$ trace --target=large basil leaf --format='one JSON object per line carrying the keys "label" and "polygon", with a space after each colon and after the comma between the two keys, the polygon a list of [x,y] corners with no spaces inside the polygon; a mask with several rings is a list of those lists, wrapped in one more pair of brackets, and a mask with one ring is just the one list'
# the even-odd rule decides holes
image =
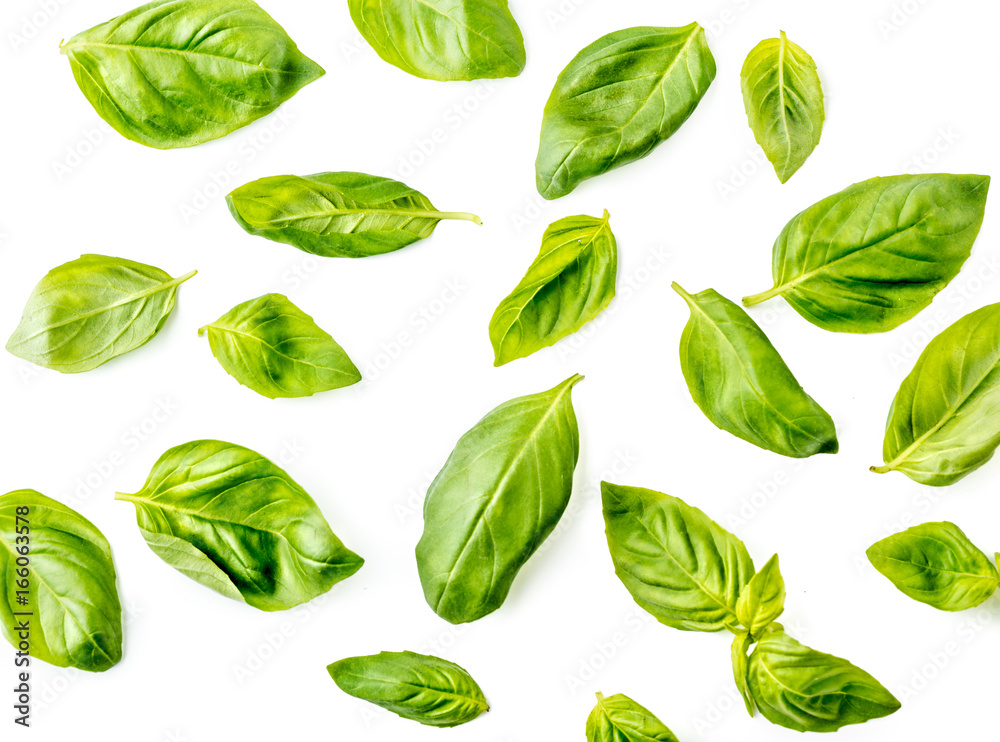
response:
{"label": "large basil leaf", "polygon": [[823,94],[820,80],[814,61],[804,49],[789,40],[783,30],[778,39],[768,39],[761,42],[748,55],[741,72],[741,83],[745,107],[750,127],[781,182],[785,183],[804,163],[820,141],[825,116]]}
{"label": "large basil leaf", "polygon": [[990,180],[989,176],[934,174],[897,176],[867,180],[823,200],[797,215],[786,226],[773,246],[773,289],[743,299],[747,306],[782,295],[803,318],[824,329],[841,332],[870,333],[890,330],[922,311],[956,274],[969,256],[983,219]]}
{"label": "large basil leaf", "polygon": [[677,742],[675,735],[650,711],[627,696],[619,694],[606,698],[601,693],[597,693],[597,704],[587,719],[586,728],[587,742]]}
{"label": "large basil leaf", "polygon": [[195,271],[175,279],[160,269],[125,259],[94,255],[84,256],[51,270],[36,286],[28,300],[21,321],[6,345],[8,352],[38,365],[65,373],[85,372],[143,345],[156,336],[172,311],[178,285],[195,275]]}
{"label": "large basil leaf", "polygon": [[978,606],[992,596],[999,586],[1000,576],[990,558],[975,546],[957,526],[949,522],[938,522],[918,525],[879,541],[867,550],[867,555],[873,566],[907,596],[941,610],[958,611]]}
{"label": "large basil leaf", "polygon": [[326,257],[365,257],[394,251],[430,236],[439,222],[446,219],[464,220],[483,224],[477,216],[466,213],[437,211],[426,196],[400,182],[387,178],[352,172],[328,172],[303,177],[291,175],[266,177],[239,187],[226,197],[230,211],[241,227],[251,234],[294,246],[306,252]]}
{"label": "large basil leaf", "polygon": [[[97,672],[106,670],[118,663],[122,656],[122,613],[116,585],[116,576],[109,544],[98,528],[74,510],[33,490],[18,490],[0,497],[0,573],[4,590],[0,603],[0,632],[17,649],[25,637],[21,636],[26,625],[28,647],[19,647],[33,657],[58,666]],[[26,597],[26,604],[18,603],[18,596]]]}
{"label": "large basil leaf", "polygon": [[979,309],[960,319],[932,340],[920,355],[912,371],[903,381],[890,409],[883,447],[884,465],[871,468],[876,472],[900,471],[918,483],[936,486],[950,485],[989,461],[1000,443],[1000,303]]}
{"label": "large basil leaf", "polygon": [[243,385],[268,398],[302,397],[354,384],[361,380],[360,373],[345,351],[304,312],[281,294],[268,294],[238,305],[215,322],[200,329],[199,334],[207,334],[212,352],[226,371]]}
{"label": "large basil leaf", "polygon": [[539,151],[536,162],[536,186],[545,199],[555,199],[570,193],[583,181],[642,158],[675,133],[694,111],[716,75],[716,66],[702,27],[695,23],[679,28],[636,27],[608,34],[581,51],[560,74],[544,110]]}
{"label": "large basil leaf", "polygon": [[739,597],[736,608],[737,619],[750,633],[753,638],[759,637],[767,627],[779,617],[784,610],[785,586],[779,567],[778,555],[776,553],[760,571],[755,574]]}
{"label": "large basil leaf", "polygon": [[614,297],[617,272],[617,243],[609,225],[609,215],[606,210],[602,219],[586,216],[565,217],[550,225],[543,235],[541,250],[514,291],[499,305],[490,322],[489,332],[495,355],[495,365],[499,366],[519,358],[523,358],[575,332],[605,309]]}
{"label": "large basil leaf", "polygon": [[519,570],[553,530],[569,502],[579,450],[578,426],[571,400],[571,389],[583,378],[577,374],[549,391],[510,400],[494,409],[461,438],[443,468],[428,489],[424,507],[424,530],[416,549],[418,569],[427,603],[442,617],[454,624],[474,621],[501,607]]}
{"label": "large basil leaf", "polygon": [[193,579],[221,593],[265,611],[285,610],[316,597],[356,572],[364,561],[345,547],[333,533],[315,502],[289,475],[266,458],[239,445],[203,439],[170,449],[156,462],[143,489],[135,494],[117,494],[115,498],[135,504],[139,528],[151,549],[166,562]]}
{"label": "large basil leaf", "polygon": [[770,722],[797,731],[832,732],[846,725],[860,723],[892,714],[900,708],[898,700],[873,677],[844,659],[818,652],[802,645],[781,631],[766,633],[756,646],[749,662],[749,688],[757,707]]}
{"label": "large basil leaf", "polygon": [[128,139],[160,149],[191,146],[223,136],[272,112],[301,88],[324,74],[323,68],[301,53],[286,32],[252,0],[156,0],[75,36],[61,46],[81,90],[103,119]]}
{"label": "large basil leaf", "polygon": [[617,574],[638,604],[662,623],[681,630],[717,631],[737,625],[736,609],[739,596],[754,574],[753,563],[743,543],[700,511],[677,498],[650,490],[602,482],[601,487],[608,545]]}
{"label": "large basil leaf", "polygon": [[686,301],[691,311],[691,317],[682,334],[680,348],[682,371],[694,401],[717,427],[762,448],[790,457],[804,458],[819,453],[837,453],[838,444],[834,422],[827,412],[806,393],[764,333],[742,308],[710,289],[691,296],[675,283],[673,287]]}
{"label": "large basil leaf", "polygon": [[405,651],[397,653],[385,652],[376,655],[347,658],[329,665],[327,669],[335,682],[342,690],[352,696],[378,705],[404,718],[435,727],[453,727],[473,720],[490,709],[479,686],[465,670],[456,664],[439,658]]}
{"label": "large basil leaf", "polygon": [[348,0],[351,16],[362,36],[368,41],[383,60],[415,76],[428,79],[446,81],[512,77],[519,75],[527,62],[522,34],[508,7],[508,0],[422,0],[415,2],[400,0]]}

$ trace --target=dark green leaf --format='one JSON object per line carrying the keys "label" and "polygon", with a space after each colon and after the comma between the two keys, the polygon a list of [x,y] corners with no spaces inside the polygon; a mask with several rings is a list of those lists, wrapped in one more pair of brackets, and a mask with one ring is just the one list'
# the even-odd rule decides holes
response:
{"label": "dark green leaf", "polygon": [[226,371],[243,385],[268,398],[302,397],[354,384],[361,380],[361,374],[343,349],[305,313],[281,294],[268,294],[239,305],[211,324],[200,329],[199,334],[207,333],[212,352]]}
{"label": "dark green leaf", "polygon": [[495,365],[499,366],[519,358],[523,358],[575,332],[605,309],[614,297],[617,272],[617,243],[609,225],[609,215],[606,210],[602,219],[586,216],[565,217],[550,225],[543,235],[541,250],[516,288],[497,308],[490,323],[489,332],[495,355]]}
{"label": "dark green leaf", "polygon": [[800,315],[821,328],[841,332],[870,333],[890,330],[923,310],[959,271],[968,257],[982,223],[990,178],[978,175],[930,174],[876,178],[855,184],[801,212],[787,224],[773,247],[773,289],[743,300],[747,306],[778,296],[784,297]]}
{"label": "dark green leaf", "polygon": [[178,286],[197,273],[192,272],[175,279],[160,269],[128,260],[97,255],[84,255],[78,259],[51,270],[37,285],[29,298],[19,325],[7,343],[7,350],[15,355],[38,365],[65,373],[85,372],[143,345],[156,336],[172,311]]}
{"label": "dark green leaf", "polygon": [[691,317],[682,334],[680,349],[682,371],[694,401],[717,427],[762,448],[790,457],[804,458],[819,453],[837,453],[838,444],[834,422],[827,412],[806,393],[761,329],[739,306],[710,289],[691,296],[675,283],[672,287],[685,299],[691,311]]}
{"label": "dark green leaf", "polygon": [[394,251],[430,236],[441,219],[455,219],[483,223],[473,214],[438,211],[424,195],[395,180],[354,172],[328,172],[303,177],[290,175],[267,177],[241,186],[227,196],[230,211],[242,228],[251,234],[294,246],[306,252],[326,257],[365,257]]}
{"label": "dark green leaf", "polygon": [[702,27],[695,23],[679,28],[635,27],[608,34],[581,51],[560,74],[544,110],[539,151],[536,162],[536,186],[545,199],[555,199],[570,193],[583,181],[642,158],[675,133],[694,111],[716,75],[716,66]]}
{"label": "dark green leaf", "polygon": [[578,427],[571,400],[571,390],[583,377],[575,375],[549,391],[509,400],[493,410],[460,439],[445,465],[429,487],[424,508],[424,530],[415,552],[425,598],[438,615],[455,624],[474,621],[501,607],[517,574],[557,524],[569,502],[579,450]]}
{"label": "dark green leaf", "polygon": [[714,631],[735,627],[738,597],[754,574],[753,563],[743,543],[700,511],[675,497],[645,489],[602,482],[603,505],[608,543],[617,574],[638,604],[666,625],[683,630]]}
{"label": "dark green leaf", "polygon": [[759,637],[767,626],[774,622],[784,610],[785,586],[779,567],[778,556],[776,553],[760,571],[755,574],[741,594],[737,603],[736,611],[738,620],[755,638]]}
{"label": "dark green leaf", "polygon": [[990,558],[976,547],[956,525],[948,522],[938,522],[918,525],[879,541],[866,551],[872,565],[907,596],[941,610],[958,611],[978,606],[992,596],[997,589],[1000,576]]}
{"label": "dark green leaf", "polygon": [[587,742],[677,742],[677,738],[653,713],[627,696],[620,694],[605,698],[602,693],[597,693],[598,702],[588,718],[586,726]]}
{"label": "dark green leaf", "polygon": [[469,722],[490,709],[479,686],[467,672],[456,664],[436,657],[407,652],[383,652],[377,655],[347,658],[329,665],[327,669],[338,686],[349,695],[378,705],[402,717],[435,727],[452,727]]}
{"label": "dark green leaf", "polygon": [[[98,528],[74,510],[33,490],[18,490],[0,497],[0,574],[5,591],[0,603],[0,629],[7,640],[17,649],[24,639],[29,656],[61,667],[71,667],[93,672],[105,671],[122,659],[122,628],[121,607],[116,586],[116,575],[109,544]],[[26,605],[16,601],[19,580],[27,580]],[[20,636],[21,622],[27,622],[27,637]],[[27,577],[20,572],[27,568]]]}
{"label": "dark green leaf", "polygon": [[266,115],[293,96],[299,89],[325,74],[322,68],[302,53],[279,25],[252,0],[156,0],[79,34],[61,46],[81,90],[104,120],[128,139],[159,149],[191,146],[223,136]]}
{"label": "dark green leaf", "polygon": [[193,579],[221,593],[265,611],[284,610],[317,597],[356,572],[364,561],[345,547],[333,533],[315,502],[287,473],[262,456],[244,447],[219,441],[201,440],[171,448],[156,462],[145,485],[138,494],[118,494],[115,498],[135,504],[139,528],[151,549],[166,562]]}

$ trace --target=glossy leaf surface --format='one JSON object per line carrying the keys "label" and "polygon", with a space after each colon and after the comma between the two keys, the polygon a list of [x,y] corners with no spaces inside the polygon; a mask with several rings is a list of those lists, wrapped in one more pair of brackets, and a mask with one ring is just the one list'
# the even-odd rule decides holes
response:
{"label": "glossy leaf surface", "polygon": [[598,702],[587,719],[586,734],[587,742],[677,742],[677,737],[653,713],[627,696],[620,694],[605,698],[602,693],[597,693]]}

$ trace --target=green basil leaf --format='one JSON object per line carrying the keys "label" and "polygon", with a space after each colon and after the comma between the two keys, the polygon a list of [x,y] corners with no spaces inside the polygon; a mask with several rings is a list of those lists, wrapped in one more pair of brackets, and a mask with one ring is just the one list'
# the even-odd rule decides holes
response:
{"label": "green basil leaf", "polygon": [[691,311],[691,317],[682,334],[680,349],[682,371],[693,399],[712,423],[721,429],[762,448],[790,457],[802,458],[821,453],[837,453],[838,447],[835,426],[831,416],[806,393],[764,333],[742,308],[710,289],[691,296],[675,283],[673,287],[686,301]]}
{"label": "green basil leaf", "polygon": [[550,225],[543,235],[541,250],[516,288],[498,307],[490,322],[489,332],[495,355],[495,367],[528,356],[575,332],[605,309],[614,297],[617,272],[617,243],[609,225],[609,215],[606,210],[602,219],[586,216],[576,216],[563,218]]}
{"label": "green basil leaf", "polygon": [[715,631],[735,627],[738,597],[754,574],[753,563],[743,543],[700,511],[677,498],[651,490],[602,482],[601,488],[608,544],[617,574],[638,604],[662,623],[681,630]]}
{"label": "green basil leaf", "polygon": [[903,381],[890,408],[883,448],[884,465],[871,468],[876,472],[900,471],[916,482],[934,486],[949,485],[961,479],[990,460],[1000,442],[1000,304],[994,304],[975,311],[957,321],[932,340],[920,355],[912,371]]}
{"label": "green basil leaf", "polygon": [[501,607],[519,570],[553,530],[568,504],[579,451],[578,427],[571,400],[571,390],[584,377],[575,375],[549,391],[509,400],[489,413],[459,440],[453,452],[428,489],[424,507],[424,530],[416,549],[417,565],[426,600],[439,616],[454,624],[474,621]]}
{"label": "green basil leaf", "polygon": [[694,111],[716,75],[716,66],[702,27],[695,23],[679,28],[635,27],[608,34],[581,51],[560,74],[544,110],[539,151],[536,162],[536,186],[545,199],[555,199],[570,193],[583,181],[642,158],[675,133]]}
{"label": "green basil leaf", "polygon": [[748,665],[749,661],[748,652],[753,640],[748,631],[741,631],[735,635],[731,648],[731,657],[735,682],[738,690],[745,704],[746,709],[752,718],[755,714],[756,707],[748,685]]}
{"label": "green basil leaf", "polygon": [[476,215],[464,213],[437,211],[426,196],[393,179],[352,172],[328,172],[303,177],[291,175],[266,177],[239,187],[226,197],[230,211],[241,227],[251,234],[294,246],[303,251],[325,257],[359,258],[391,252],[429,237],[441,220],[454,219],[483,223]]}
{"label": "green basil leaf", "polygon": [[345,351],[305,313],[281,294],[268,294],[238,305],[215,322],[200,329],[199,335],[207,333],[212,353],[227,372],[243,385],[268,398],[302,397],[355,384],[361,380],[360,373]]}
{"label": "green basil leaf", "polygon": [[744,103],[750,127],[758,143],[773,166],[781,183],[785,183],[803,164],[819,143],[825,118],[823,93],[815,62],[805,50],[789,40],[783,30],[778,39],[768,39],[761,42],[748,55],[741,72],[741,81]]}
{"label": "green basil leaf", "polygon": [[322,68],[303,54],[275,21],[251,0],[156,0],[73,37],[60,48],[67,55],[78,86],[102,118],[127,139],[160,149],[185,147],[222,137],[274,111],[304,86],[325,74]]}
{"label": "green basil leaf", "polygon": [[464,81],[477,79],[514,77],[520,74],[527,62],[522,34],[508,7],[508,0],[421,0],[417,2],[400,2],[396,0],[348,0],[351,16],[360,33],[383,60],[417,77],[442,81]]}
{"label": "green basil leaf", "polygon": [[765,628],[776,620],[784,612],[785,586],[779,567],[778,557],[776,553],[760,571],[755,574],[739,597],[736,608],[737,617],[740,623],[747,628],[753,637],[759,637]]}
{"label": "green basil leaf", "polygon": [[479,686],[465,670],[456,664],[439,658],[405,651],[397,653],[385,651],[377,655],[346,658],[330,665],[326,668],[339,688],[350,695],[375,704],[404,718],[435,727],[453,727],[473,720],[490,709]]}
{"label": "green basil leaf", "polygon": [[990,180],[989,176],[934,174],[876,178],[856,184],[813,205],[793,218],[778,237],[773,249],[773,289],[743,299],[746,306],[782,295],[801,316],[821,328],[839,332],[870,333],[888,331],[917,314],[955,277],[968,257],[982,223]]}
{"label": "green basil leaf", "polygon": [[941,610],[957,611],[976,607],[990,598],[1000,585],[1000,576],[990,558],[975,546],[957,526],[949,522],[938,522],[918,525],[879,541],[867,550],[867,555],[873,566],[907,596]]}
{"label": "green basil leaf", "polygon": [[289,475],[266,458],[240,445],[205,439],[171,448],[156,462],[143,489],[135,494],[118,493],[115,498],[135,504],[139,528],[151,549],[166,562],[193,579],[221,593],[265,611],[285,610],[317,597],[356,572],[364,561],[345,547],[333,533],[315,502]]}
{"label": "green basil leaf", "polygon": [[86,372],[143,345],[156,336],[172,311],[178,286],[196,274],[196,270],[175,279],[160,269],[125,259],[89,254],[51,270],[36,286],[28,300],[19,324],[6,346],[12,354],[41,366],[65,373]]}
{"label": "green basil leaf", "polygon": [[[95,672],[106,671],[122,659],[122,613],[116,585],[116,574],[109,544],[98,528],[74,510],[33,490],[18,490],[0,497],[0,574],[5,591],[0,601],[0,631],[12,646],[50,664]],[[26,592],[22,593],[18,583],[27,580]],[[18,603],[18,596],[26,597],[27,603]],[[21,636],[25,625],[29,636]]]}
{"label": "green basil leaf", "polygon": [[619,694],[606,698],[601,693],[597,693],[597,704],[589,716],[586,725],[586,735],[588,742],[677,742],[675,735],[650,711],[627,696]]}
{"label": "green basil leaf", "polygon": [[749,662],[749,687],[757,707],[770,722],[796,731],[832,732],[846,725],[861,723],[892,714],[900,708],[899,701],[873,677],[844,659],[815,651],[799,643],[783,632],[768,632],[757,644]]}

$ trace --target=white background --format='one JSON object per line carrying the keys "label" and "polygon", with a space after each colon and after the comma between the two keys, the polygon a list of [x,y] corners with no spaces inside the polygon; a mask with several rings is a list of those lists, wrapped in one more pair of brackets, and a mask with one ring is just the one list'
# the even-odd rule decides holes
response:
{"label": "white background", "polygon": [[[897,715],[841,731],[844,740],[981,738],[996,722],[1000,602],[961,614],[942,613],[907,599],[869,566],[863,552],[874,541],[913,522],[952,519],[986,552],[1000,547],[999,461],[942,491],[867,470],[880,459],[883,421],[896,388],[931,335],[974,308],[999,300],[996,196],[970,261],[932,307],[893,332],[873,336],[837,335],[813,327],[777,300],[751,310],[805,387],[837,420],[842,453],[798,462],[765,452],[714,428],[691,402],[679,370],[677,345],[688,311],[668,285],[675,279],[692,292],[711,286],[732,299],[770,288],[770,247],[781,228],[796,212],[858,180],[909,171],[997,172],[996,7],[984,0],[702,1],[514,0],[512,9],[525,34],[529,65],[519,78],[481,84],[420,81],[382,62],[356,35],[344,1],[271,0],[263,4],[327,74],[271,116],[222,140],[185,150],[156,151],[109,133],[77,88],[57,42],[129,9],[129,0],[5,0],[0,24],[6,93],[2,126],[0,335],[12,333],[31,288],[48,270],[88,251],[131,258],[179,275],[196,268],[200,274],[180,289],[175,313],[155,341],[90,373],[60,376],[0,353],[0,492],[29,487],[71,504],[100,527],[112,542],[127,619],[123,662],[100,676],[34,665],[35,739],[193,740],[298,738],[502,742],[581,739],[595,691],[627,693],[657,713],[682,741],[800,739],[794,733],[746,716],[731,680],[728,635],[688,634],[658,625],[639,610],[614,574],[604,538],[597,487],[600,478],[667,491],[697,506],[742,537],[759,566],[778,551],[789,594],[784,621],[794,635],[818,649],[844,656],[875,675],[904,702]],[[502,400],[550,388],[577,371],[588,377],[573,393],[583,444],[574,499],[558,531],[522,572],[502,610],[472,625],[452,628],[425,606],[412,553],[421,531],[420,499],[460,435]],[[114,491],[135,492],[165,449],[199,437],[236,441],[279,461],[318,501],[337,534],[368,561],[358,574],[304,608],[269,615],[228,600],[173,571],[144,546],[130,505],[112,500]],[[533,168],[542,108],[557,74],[578,50],[605,33],[634,25],[681,26],[695,19],[705,26],[720,70],[704,101],[680,132],[643,161],[587,183],[563,200],[544,204],[535,193]],[[442,223],[433,238],[383,258],[327,261],[241,232],[222,199],[232,187],[266,175],[352,169],[401,178],[446,210],[476,211],[487,224]],[[549,221],[608,208],[620,248],[619,300],[595,328],[525,360],[495,370],[486,328],[493,310],[526,271]],[[309,399],[270,401],[240,386],[219,367],[196,329],[243,301],[270,291],[285,293],[342,343],[366,376],[364,384]],[[754,143],[743,109],[738,72],[749,49],[783,29],[816,58],[827,97],[827,122],[820,147],[787,185],[781,186]],[[324,667],[345,656],[403,649],[439,654],[468,668],[484,689],[494,710],[470,725],[443,732],[396,718],[339,692]],[[0,738],[11,739],[12,700],[0,692]],[[0,689],[14,682],[13,662],[1,661]],[[212,180],[229,166],[236,173],[221,190]]]}

